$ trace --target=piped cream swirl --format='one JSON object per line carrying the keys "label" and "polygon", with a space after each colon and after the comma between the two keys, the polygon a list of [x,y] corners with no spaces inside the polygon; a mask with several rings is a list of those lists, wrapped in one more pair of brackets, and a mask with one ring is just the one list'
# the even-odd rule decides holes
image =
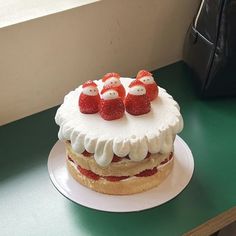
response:
{"label": "piped cream swirl", "polygon": [[[60,126],[58,136],[61,141],[70,140],[73,150],[78,153],[81,153],[85,150],[91,153],[94,153],[94,157],[97,163],[101,166],[108,166],[111,162],[114,154],[122,157],[129,155],[130,159],[134,161],[140,161],[144,159],[148,152],[153,153],[167,153],[172,151],[175,135],[183,129],[183,121],[178,104],[164,89],[159,87],[159,94],[158,98],[151,102],[151,111],[146,114],[138,116],[133,116],[126,112],[122,118],[117,120],[107,121],[100,117],[99,113],[95,114],[82,114],[79,109],[78,104],[79,96],[82,90],[81,86],[76,89],[65,96],[64,101],[57,111],[55,118],[56,123]],[[133,79],[127,78],[120,78],[121,82],[127,91],[128,86]],[[104,84],[100,81],[95,81],[98,85],[99,92]]]}

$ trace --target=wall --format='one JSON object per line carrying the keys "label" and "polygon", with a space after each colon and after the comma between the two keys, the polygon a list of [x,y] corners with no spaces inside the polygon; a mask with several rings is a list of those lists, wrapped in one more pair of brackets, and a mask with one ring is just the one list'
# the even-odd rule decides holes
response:
{"label": "wall", "polygon": [[105,0],[58,13],[42,17],[6,27],[0,29],[0,124],[4,124],[62,103],[65,94],[86,80],[100,78],[104,73],[112,71],[118,72],[123,76],[135,76],[138,70],[144,68],[151,70],[181,60],[183,41],[188,26],[197,10],[200,1],[179,0],[133,0],[129,1],[121,0]]}

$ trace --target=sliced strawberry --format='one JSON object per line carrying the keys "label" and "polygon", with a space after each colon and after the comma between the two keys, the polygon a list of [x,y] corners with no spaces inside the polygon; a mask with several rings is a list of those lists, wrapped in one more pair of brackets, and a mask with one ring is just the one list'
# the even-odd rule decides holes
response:
{"label": "sliced strawberry", "polygon": [[160,163],[161,165],[165,164],[173,158],[173,152],[171,152],[169,157],[165,159]]}
{"label": "sliced strawberry", "polygon": [[67,156],[68,160],[74,163],[74,160],[69,156]]}
{"label": "sliced strawberry", "polygon": [[148,152],[145,158],[146,159],[150,157],[152,155],[150,154],[152,153]]}
{"label": "sliced strawberry", "polygon": [[165,164],[170,160],[167,158],[163,160],[160,164],[161,165]]}
{"label": "sliced strawberry", "polygon": [[152,168],[154,169],[148,169],[143,171],[138,174],[134,175],[137,177],[145,177],[153,175],[156,173],[157,173],[158,169],[157,171],[157,167]]}
{"label": "sliced strawberry", "polygon": [[114,154],[112,161],[113,162],[118,162],[122,160],[122,158]]}
{"label": "sliced strawberry", "polygon": [[105,179],[109,181],[114,182],[122,180],[129,178],[129,176],[104,176]]}
{"label": "sliced strawberry", "polygon": [[101,177],[90,170],[85,169],[78,165],[77,167],[81,174],[85,175],[85,176],[94,180],[97,180]]}
{"label": "sliced strawberry", "polygon": [[82,154],[83,154],[83,156],[89,157],[94,154],[88,152],[85,150]]}

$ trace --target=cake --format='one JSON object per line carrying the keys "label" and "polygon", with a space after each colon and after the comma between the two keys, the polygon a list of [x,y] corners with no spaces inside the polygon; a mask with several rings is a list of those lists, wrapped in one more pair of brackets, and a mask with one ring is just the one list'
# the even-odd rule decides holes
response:
{"label": "cake", "polygon": [[151,73],[143,70],[138,73],[136,79],[121,77],[116,73],[110,73],[106,75],[100,80],[88,81],[66,95],[63,103],[58,109],[55,118],[56,123],[60,126],[58,134],[59,139],[64,143],[66,151],[66,157],[67,168],[70,174],[81,184],[95,191],[107,194],[124,195],[138,193],[155,187],[165,180],[173,168],[174,162],[174,142],[176,135],[183,129],[183,122],[179,106],[172,96],[167,93],[166,90],[156,85]]}

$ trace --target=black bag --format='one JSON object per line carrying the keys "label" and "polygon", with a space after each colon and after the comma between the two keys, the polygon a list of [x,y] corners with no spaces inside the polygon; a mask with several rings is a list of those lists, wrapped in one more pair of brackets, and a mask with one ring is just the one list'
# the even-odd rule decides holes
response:
{"label": "black bag", "polygon": [[190,26],[185,39],[183,58],[185,62],[192,70],[195,78],[200,86],[200,92],[204,97],[228,95],[236,95],[236,0],[202,0],[199,10],[194,20]]}

